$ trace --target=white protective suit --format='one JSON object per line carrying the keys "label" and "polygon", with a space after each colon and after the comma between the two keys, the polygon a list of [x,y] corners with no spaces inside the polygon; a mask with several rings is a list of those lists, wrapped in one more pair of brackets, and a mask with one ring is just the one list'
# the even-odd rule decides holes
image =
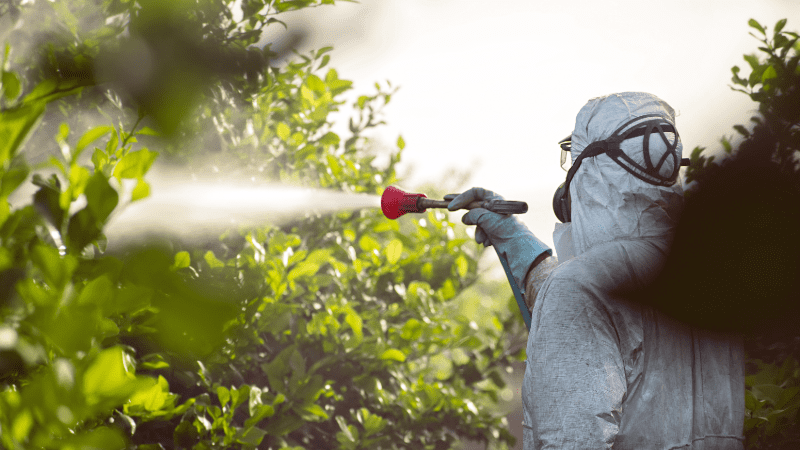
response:
{"label": "white protective suit", "polygon": [[[572,222],[557,225],[554,235],[558,265],[550,272],[535,298],[527,347],[527,362],[522,391],[524,415],[524,449],[704,449],[743,449],[745,370],[742,336],[702,331],[674,321],[652,308],[629,301],[624,294],[653,280],[663,264],[671,243],[672,234],[683,205],[683,191],[680,181],[670,187],[658,187],[633,176],[603,153],[596,157],[584,159],[570,186]],[[657,112],[674,122],[674,111],[666,102],[650,94],[628,92],[592,99],[579,112],[572,138],[573,163],[588,144],[609,137],[619,126],[636,117]],[[643,136],[621,142],[621,149],[643,167]],[[667,147],[656,132],[650,138],[651,159],[657,160]],[[666,177],[674,169],[669,158],[662,170]],[[672,140],[675,134],[665,133]]]}

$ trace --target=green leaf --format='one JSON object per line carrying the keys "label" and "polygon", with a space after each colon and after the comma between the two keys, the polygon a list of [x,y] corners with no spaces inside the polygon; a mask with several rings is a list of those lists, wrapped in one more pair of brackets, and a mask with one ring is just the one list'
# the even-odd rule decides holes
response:
{"label": "green leaf", "polygon": [[774,31],[774,35],[777,36],[786,24],[787,20],[786,18],[780,20],[776,23]]}
{"label": "green leaf", "polygon": [[113,174],[119,180],[123,178],[132,179],[139,179],[143,177],[155,160],[158,154],[145,149],[131,152],[120,159],[115,168]]}
{"label": "green leaf", "polygon": [[352,81],[340,80],[335,80],[327,82],[327,83],[332,95],[336,96],[352,88]]}
{"label": "green leaf", "polygon": [[21,442],[27,441],[28,436],[33,425],[33,418],[30,409],[26,408],[21,411],[16,413],[16,416],[13,420],[11,428],[11,434],[14,440]]}
{"label": "green leaf", "polygon": [[140,129],[135,133],[138,135],[162,136],[161,135],[161,133],[149,127],[145,126]]}
{"label": "green leaf", "polygon": [[137,367],[152,370],[164,368],[168,368],[171,366],[164,359],[162,355],[158,353],[153,353],[155,354],[146,355],[140,362]]}
{"label": "green leaf", "polygon": [[87,201],[87,206],[94,216],[97,221],[104,222],[116,207],[119,199],[118,193],[110,185],[105,177],[102,173],[97,172],[89,178],[86,184],[84,191]]}
{"label": "green leaf", "polygon": [[226,388],[224,386],[220,386],[218,387],[217,388],[217,393],[219,401],[221,406],[226,406],[228,402],[231,398],[230,391]]}
{"label": "green leaf", "polygon": [[232,405],[231,410],[235,410],[239,406],[247,399],[249,399],[249,394],[250,386],[245,384],[241,386],[237,389],[231,389],[230,393],[232,401]]}
{"label": "green leaf", "polygon": [[[109,277],[104,275],[97,278],[89,282],[84,288],[78,297],[77,303],[83,305],[95,305],[103,308],[107,304],[113,302],[113,286]],[[111,308],[104,308],[106,311],[111,312]]]}
{"label": "green leaf", "polygon": [[325,55],[322,60],[320,64],[317,69],[321,69],[327,65],[330,59],[330,55]]}
{"label": "green leaf", "polygon": [[353,331],[354,335],[354,346],[359,344],[363,341],[362,321],[361,317],[355,311],[351,311],[346,314],[345,321],[350,327]]}
{"label": "green leaf", "polygon": [[76,251],[80,251],[99,237],[102,231],[99,223],[88,207],[80,210],[70,218],[68,226],[68,240],[70,248]]}
{"label": "green leaf", "polygon": [[307,261],[299,263],[293,270],[291,270],[287,276],[287,280],[292,281],[300,277],[305,276],[313,275],[317,273],[320,267],[320,264]]}
{"label": "green leaf", "polygon": [[74,162],[78,156],[89,144],[111,132],[115,130],[113,126],[103,125],[104,126],[99,126],[92,129],[83,134],[76,145],[73,160]]}
{"label": "green leaf", "polygon": [[467,275],[468,269],[468,263],[464,255],[459,255],[456,259],[455,261],[457,269],[459,276],[463,278]]}
{"label": "green leaf", "polygon": [[385,251],[388,264],[392,265],[396,264],[400,258],[402,254],[403,246],[402,242],[398,239],[393,239],[386,247]]}
{"label": "green leaf", "polygon": [[442,296],[444,300],[448,300],[456,296],[456,292],[455,288],[451,279],[447,279],[440,290]]}
{"label": "green leaf", "polygon": [[204,258],[205,260],[208,265],[213,268],[220,268],[226,266],[223,262],[216,258],[216,257],[213,251],[209,250],[205,253]]}
{"label": "green leaf", "polygon": [[744,427],[744,431],[746,432],[757,428],[765,423],[769,423],[767,419],[762,417],[755,417],[751,418],[745,419]]}
{"label": "green leaf", "polygon": [[402,136],[400,135],[397,140],[397,147],[401,150],[403,150],[405,147],[405,142]]}
{"label": "green leaf", "polygon": [[78,86],[73,82],[58,83],[56,80],[48,79],[39,84],[29,93],[24,97],[22,101],[29,104],[38,103],[43,106],[47,103],[60,98],[78,93],[82,90],[82,87]]}
{"label": "green leaf", "polygon": [[[111,134],[111,137],[106,145],[106,154],[116,154],[119,146],[119,136],[115,129]],[[136,138],[130,137],[128,140],[129,143],[136,142]]]}
{"label": "green leaf", "polygon": [[303,407],[302,411],[310,414],[303,414],[303,419],[307,421],[314,421],[325,420],[329,419],[329,417],[325,410],[317,404],[314,403]]}
{"label": "green leaf", "polygon": [[12,193],[27,179],[30,169],[25,162],[23,158],[15,158],[0,179],[0,196],[4,198],[8,197]]}
{"label": "green leaf", "polygon": [[793,407],[800,403],[800,387],[795,386],[784,389],[781,394],[781,398],[779,402],[775,404],[775,408],[783,408],[788,409]]}
{"label": "green leaf", "polygon": [[21,92],[21,83],[16,73],[3,70],[2,73],[2,94],[9,102],[13,102],[20,96]]}
{"label": "green leaf", "polygon": [[140,199],[147,198],[150,194],[150,186],[143,178],[139,178],[136,185],[132,191],[131,200],[132,202]]}
{"label": "green leaf", "polygon": [[[261,369],[267,376],[270,388],[275,391],[281,392],[284,391],[284,377],[289,373],[289,367],[280,356],[274,358],[273,361],[261,365]],[[289,347],[281,352],[281,353],[285,352]]]}
{"label": "green leaf", "polygon": [[330,168],[332,175],[338,179],[342,174],[342,169],[335,156],[327,153],[326,158],[328,162],[328,168]]}
{"label": "green leaf", "polygon": [[307,84],[310,89],[321,94],[326,91],[326,86],[324,82],[317,76],[312,74],[313,75],[309,75],[306,81]]}
{"label": "green leaf", "polygon": [[137,390],[141,388],[149,388],[154,380],[139,380],[127,369],[125,361],[127,357],[121,347],[112,347],[100,352],[85,372],[83,379],[83,392],[87,403],[91,405],[96,404],[105,399],[112,399],[115,403],[120,404],[125,401]]}
{"label": "green leaf", "polygon": [[92,157],[92,162],[96,171],[101,172],[108,163],[108,156],[102,149],[96,148]]}
{"label": "green leaf", "polygon": [[313,105],[315,104],[314,100],[314,95],[310,89],[304,85],[302,85],[300,89],[301,91],[301,97],[307,100]]}
{"label": "green leaf", "polygon": [[257,415],[260,406],[264,406],[261,398],[262,390],[259,388],[251,385],[249,395],[249,400],[248,404],[250,416],[252,417]]}
{"label": "green leaf", "polygon": [[129,402],[125,404],[129,409],[134,406],[140,406],[147,411],[157,411],[163,408],[170,398],[168,383],[164,377],[159,375],[158,381],[151,379],[152,385],[143,389],[140,389],[131,396]]}
{"label": "green leaf", "polygon": [[336,419],[337,423],[344,434],[350,441],[355,442],[355,438],[354,438],[352,433],[345,420],[344,417],[340,416],[336,416]]}
{"label": "green leaf", "polygon": [[280,139],[284,141],[288,141],[291,131],[290,129],[285,123],[281,122],[282,123],[278,123],[276,131]]}
{"label": "green leaf", "polygon": [[748,63],[751,67],[754,70],[760,66],[760,63],[757,56],[753,55],[743,55],[743,57]]}
{"label": "green leaf", "polygon": [[60,289],[68,282],[77,266],[77,262],[72,256],[68,255],[61,257],[57,249],[49,246],[40,244],[35,246],[30,256],[32,261],[43,273],[46,282],[53,288]]}
{"label": "green leaf", "polygon": [[418,319],[412,318],[406,322],[402,328],[401,333],[401,338],[410,341],[414,341],[418,340],[421,336],[422,332],[422,324]]}
{"label": "green leaf", "polygon": [[271,417],[275,414],[275,407],[272,405],[257,405],[256,412],[257,413],[245,421],[244,425],[245,429],[252,427],[259,423],[262,419],[266,418]]}
{"label": "green leaf", "polygon": [[372,237],[368,235],[363,235],[359,241],[359,245],[361,249],[365,252],[371,252],[374,250],[379,250],[381,246],[379,242]]}
{"label": "green leaf", "polygon": [[383,360],[392,360],[400,362],[405,362],[405,354],[399,350],[395,349],[387,349],[381,354],[380,359]]}
{"label": "green leaf", "polygon": [[782,389],[778,386],[773,384],[762,384],[753,386],[752,391],[754,397],[759,400],[767,400],[773,405],[777,404],[780,401]]}
{"label": "green leaf", "polygon": [[68,123],[64,122],[62,122],[59,127],[59,131],[57,134],[55,138],[56,142],[61,143],[65,143],[67,139],[70,132],[70,129]]}
{"label": "green leaf", "polygon": [[15,156],[19,150],[24,144],[32,130],[37,127],[45,110],[45,102],[33,102],[15,108],[0,112],[0,166],[4,164]]}
{"label": "green leaf", "polygon": [[[301,132],[298,131],[293,134],[288,142],[292,145],[298,146],[303,143],[305,142],[305,135]],[[302,152],[302,148],[301,151],[297,153],[297,156],[299,160],[305,159],[304,157],[300,156]],[[312,147],[308,147],[306,148],[310,148]]]}
{"label": "green leaf", "polygon": [[754,87],[761,82],[761,77],[764,72],[769,66],[763,65],[764,66],[759,66],[754,69],[751,73],[748,79],[749,86]]}
{"label": "green leaf", "polygon": [[338,146],[340,142],[340,137],[336,133],[332,132],[328,132],[319,139],[319,143],[326,146]]}
{"label": "green leaf", "polygon": [[733,74],[732,80],[735,84],[743,86],[747,86],[747,80],[740,77],[739,76],[740,68],[737,66],[733,66],[731,70]]}
{"label": "green leaf", "polygon": [[182,251],[175,254],[173,268],[178,269],[189,267],[191,261],[189,253],[186,251]]}
{"label": "green leaf", "polygon": [[765,30],[756,20],[751,18],[748,22],[748,25],[760,31],[762,35],[765,35]]}
{"label": "green leaf", "polygon": [[429,359],[428,368],[432,371],[435,378],[442,381],[450,378],[453,375],[452,362],[446,355],[438,354],[433,356]]}
{"label": "green leaf", "polygon": [[34,174],[33,179],[33,184],[41,187],[34,195],[34,207],[42,216],[58,229],[62,228],[64,216],[64,211],[60,205],[60,197],[61,187],[59,179],[55,174],[52,174],[49,180],[46,180],[38,174]]}
{"label": "green leaf", "polygon": [[[469,355],[461,348],[454,348],[451,352],[451,357],[454,362],[458,365],[462,365],[467,364],[470,360]],[[521,348],[522,352],[524,352],[526,348]]]}
{"label": "green leaf", "polygon": [[288,362],[289,367],[294,372],[300,377],[304,377],[306,372],[305,361],[296,346],[290,354]]}
{"label": "green leaf", "polygon": [[237,436],[236,441],[238,443],[244,444],[252,446],[258,446],[262,441],[264,437],[267,433],[267,431],[254,427],[249,427],[244,432],[240,432],[240,435]]}
{"label": "green leaf", "polygon": [[769,79],[778,77],[774,67],[770,65],[766,69],[762,75],[761,80],[762,83]]}
{"label": "green leaf", "polygon": [[278,23],[282,24],[288,31],[288,26],[284,22],[274,18],[271,18],[267,20],[266,25],[269,25],[273,23]]}
{"label": "green leaf", "polygon": [[61,207],[65,210],[67,210],[71,202],[77,199],[84,191],[86,185],[90,177],[89,171],[85,167],[75,164],[71,164],[68,178],[69,182],[68,189],[62,193],[61,202]]}

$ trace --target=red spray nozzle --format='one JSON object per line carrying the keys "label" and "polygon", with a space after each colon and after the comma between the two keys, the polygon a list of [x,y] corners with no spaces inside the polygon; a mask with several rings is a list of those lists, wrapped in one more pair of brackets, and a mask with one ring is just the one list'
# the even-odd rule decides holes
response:
{"label": "red spray nozzle", "polygon": [[395,219],[409,212],[414,213],[424,212],[425,208],[418,207],[418,198],[428,198],[423,194],[411,194],[389,185],[381,196],[381,207],[385,216],[390,219]]}
{"label": "red spray nozzle", "polygon": [[[390,219],[395,219],[407,213],[420,213],[425,212],[427,208],[448,208],[449,203],[460,194],[449,194],[444,196],[444,200],[437,200],[429,199],[423,194],[410,194],[389,185],[384,192],[381,198],[381,205],[384,215]],[[476,200],[460,209],[484,208],[499,214],[524,214],[529,210],[526,202],[492,199],[494,200]]]}

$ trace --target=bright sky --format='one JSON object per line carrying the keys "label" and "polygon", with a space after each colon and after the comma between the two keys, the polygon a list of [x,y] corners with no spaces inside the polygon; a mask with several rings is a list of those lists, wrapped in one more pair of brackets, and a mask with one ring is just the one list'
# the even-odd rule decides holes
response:
{"label": "bright sky", "polygon": [[[305,24],[310,34],[300,50],[334,46],[329,66],[337,69],[341,78],[355,81],[350,97],[373,93],[375,81],[389,80],[400,88],[385,111],[387,124],[371,135],[391,149],[400,133],[406,142],[400,176],[414,165],[412,176],[400,187],[412,190],[421,183],[440,181],[448,168],[473,169],[473,176],[462,189],[480,185],[509,199],[527,201],[530,211],[520,217],[538,237],[551,246],[555,218],[552,208],[552,194],[566,176],[559,166],[558,140],[572,133],[577,112],[590,98],[622,91],[649,91],[666,101],[678,112],[677,123],[687,158],[696,145],[717,151],[721,135],[733,135],[732,125],[748,122],[758,106],[745,95],[730,90],[731,66],[737,65],[750,74],[742,54],[757,52],[758,41],[749,35],[748,19],[755,18],[771,32],[776,21],[788,17],[786,31],[800,30],[800,8],[795,0],[678,0],[659,4],[634,0],[536,2],[528,0],[364,0],[281,15],[291,30]],[[277,24],[263,42],[274,41],[284,30]],[[346,130],[347,111],[342,116],[341,132]]]}

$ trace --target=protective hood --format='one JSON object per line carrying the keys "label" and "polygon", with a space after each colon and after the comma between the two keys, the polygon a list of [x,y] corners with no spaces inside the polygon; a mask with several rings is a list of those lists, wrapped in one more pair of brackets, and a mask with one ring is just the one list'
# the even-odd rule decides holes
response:
{"label": "protective hood", "polygon": [[[683,188],[679,177],[677,183],[667,187],[653,185],[634,176],[605,154],[584,159],[570,185],[572,216],[569,233],[565,233],[563,227],[556,229],[566,237],[571,233],[573,246],[571,250],[575,257],[599,244],[617,239],[660,238],[670,243],[683,206]],[[608,138],[620,127],[633,119],[649,114],[659,114],[674,123],[674,110],[665,102],[654,95],[640,92],[625,92],[592,99],[578,112],[575,128],[572,134],[572,148],[571,153],[573,164],[587,146],[593,142]],[[622,141],[620,146],[623,152],[641,166],[645,166],[643,136]],[[659,160],[668,149],[660,135],[652,134],[649,141],[649,156],[651,160]],[[674,170],[674,161],[667,157],[667,161],[660,170],[666,176]],[[667,132],[666,136],[672,144],[676,138],[674,133]],[[677,150],[679,164],[683,146],[679,143]],[[563,261],[557,247],[559,262]]]}

